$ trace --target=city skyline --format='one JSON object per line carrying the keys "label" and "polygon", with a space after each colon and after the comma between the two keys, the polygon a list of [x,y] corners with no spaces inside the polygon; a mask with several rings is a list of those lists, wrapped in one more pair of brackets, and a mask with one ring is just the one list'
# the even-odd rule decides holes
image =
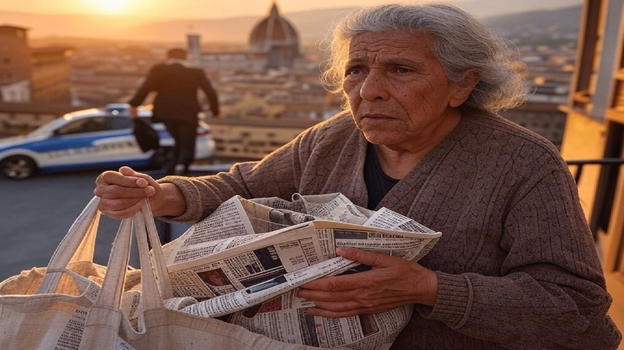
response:
{"label": "city skyline", "polygon": [[[234,1],[218,0],[208,1],[186,0],[70,0],[55,2],[44,0],[30,0],[26,2],[17,2],[6,0],[0,0],[0,11],[58,15],[62,14],[107,15],[118,17],[143,17],[153,19],[169,18],[173,19],[186,18],[221,18],[263,15],[275,0],[238,0]],[[492,0],[447,0],[443,2],[455,4],[467,10],[477,16],[490,16],[507,13],[537,9],[549,9],[580,4],[582,0],[528,0],[520,4],[514,4]],[[322,9],[371,6],[394,2],[399,3],[420,3],[435,2],[432,0],[405,1],[371,0],[318,0],[313,3],[303,2],[295,0],[280,0],[276,3],[284,13]]]}

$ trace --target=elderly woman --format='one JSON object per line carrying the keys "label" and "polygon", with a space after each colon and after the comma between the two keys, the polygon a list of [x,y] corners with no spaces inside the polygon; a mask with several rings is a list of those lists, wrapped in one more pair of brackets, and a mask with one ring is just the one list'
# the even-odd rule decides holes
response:
{"label": "elderly woman", "polygon": [[416,305],[412,319],[393,345],[398,349],[495,349],[500,348],[533,349],[571,348],[588,349],[615,349],[621,335],[606,314],[610,301],[592,239],[579,204],[575,184],[556,148],[541,137],[499,117],[495,112],[518,105],[524,95],[523,83],[514,71],[507,49],[470,15],[450,5],[404,6],[390,5],[365,9],[347,18],[335,31],[331,64],[326,77],[344,92],[346,111],[309,129],[261,161],[235,164],[229,172],[199,178],[167,177],[157,182],[148,176],[123,167],[119,172],[106,172],[98,177],[95,194],[102,197],[101,212],[113,217],[127,217],[138,210],[141,198],[149,197],[155,214],[186,222],[199,221],[230,196],[256,197],[275,196],[289,198],[293,192],[308,194],[342,192],[355,203],[372,209],[386,207],[444,233],[436,247],[419,263],[353,249],[342,249],[339,254],[374,267],[368,271],[345,276],[329,277],[305,285],[299,296],[315,301],[317,307],[307,310],[311,314],[332,317],[379,312],[404,304]]}

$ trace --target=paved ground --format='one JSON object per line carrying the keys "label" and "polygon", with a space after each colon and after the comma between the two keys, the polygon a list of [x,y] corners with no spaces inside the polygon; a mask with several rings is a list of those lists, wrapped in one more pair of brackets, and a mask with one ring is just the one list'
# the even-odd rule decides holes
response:
{"label": "paved ground", "polygon": [[[52,253],[74,220],[92,196],[93,183],[99,171],[65,174],[43,175],[21,181],[11,181],[0,176],[0,281],[23,270],[36,266],[46,266]],[[117,228],[119,221],[104,217],[101,222],[97,244],[95,262],[106,265],[112,240]],[[183,232],[186,226],[174,226],[174,232]],[[137,262],[135,257],[131,262]]]}

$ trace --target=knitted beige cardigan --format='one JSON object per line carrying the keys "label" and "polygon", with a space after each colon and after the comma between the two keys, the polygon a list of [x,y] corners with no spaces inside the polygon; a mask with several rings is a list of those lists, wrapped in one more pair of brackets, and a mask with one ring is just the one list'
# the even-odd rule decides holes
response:
{"label": "knitted beige cardigan", "polygon": [[[394,344],[395,349],[552,349],[556,348],[615,349],[621,337],[611,320],[606,315],[610,302],[592,238],[579,203],[576,186],[557,149],[543,138],[497,116],[473,113],[463,116],[458,126],[382,199],[378,207],[388,207],[444,234],[437,245],[420,263],[438,274],[439,286],[437,301],[433,308],[418,304],[411,321]],[[311,128],[261,161],[236,164],[229,172],[213,176],[192,178],[168,177],[160,181],[175,183],[186,197],[187,212],[173,220],[193,222],[205,217],[221,202],[237,194],[247,198],[277,196],[289,199],[292,193],[313,194],[341,192],[358,205],[366,206],[367,196],[363,173],[367,142],[348,115],[342,114]]]}

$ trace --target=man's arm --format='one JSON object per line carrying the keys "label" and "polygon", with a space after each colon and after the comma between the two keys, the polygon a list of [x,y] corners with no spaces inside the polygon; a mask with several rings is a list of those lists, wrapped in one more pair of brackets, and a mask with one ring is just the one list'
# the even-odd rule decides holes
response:
{"label": "man's arm", "polygon": [[208,100],[210,107],[211,111],[215,117],[219,116],[220,111],[218,99],[217,94],[215,90],[206,76],[203,70],[198,69],[200,76],[200,87],[206,96]]}
{"label": "man's arm", "polygon": [[151,91],[155,91],[156,87],[156,77],[157,73],[156,70],[156,66],[151,68],[147,75],[145,79],[135,94],[128,102],[131,106],[135,107],[141,105],[147,96]]}

